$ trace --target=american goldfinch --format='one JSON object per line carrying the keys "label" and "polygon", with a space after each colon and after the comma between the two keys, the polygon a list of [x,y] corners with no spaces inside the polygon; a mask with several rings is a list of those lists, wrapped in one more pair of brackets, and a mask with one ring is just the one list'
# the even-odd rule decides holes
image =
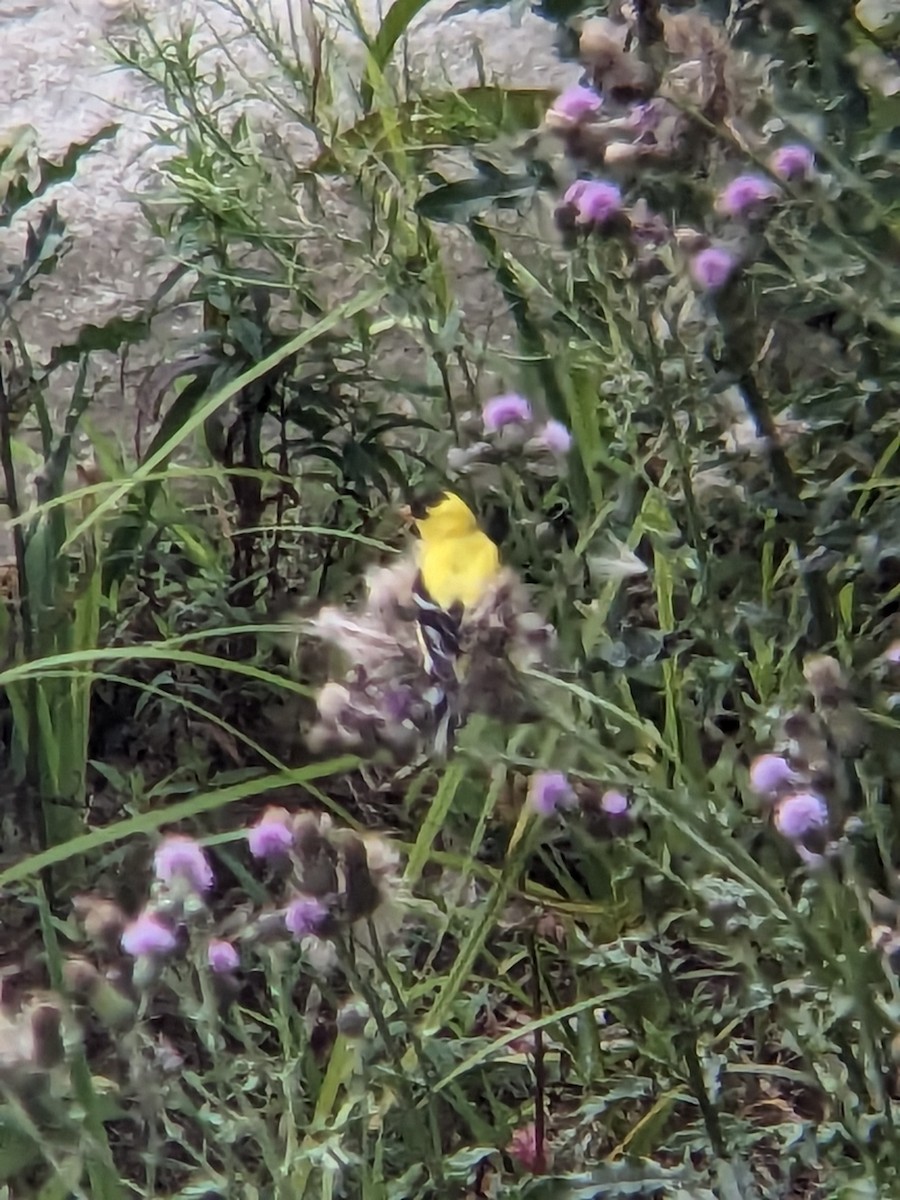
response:
{"label": "american goldfinch", "polygon": [[468,609],[478,602],[499,573],[500,567],[499,551],[495,543],[482,531],[474,514],[460,497],[452,493],[444,493],[434,501],[411,506],[411,515],[421,539],[418,561],[422,585],[432,601],[449,613],[457,606]]}
{"label": "american goldfinch", "polygon": [[453,699],[458,681],[456,670],[460,649],[460,627],[465,610],[473,607],[482,599],[501,571],[498,547],[480,528],[476,516],[460,497],[448,491],[432,501],[414,505],[407,511],[421,538],[418,553],[418,575],[413,589],[418,633],[426,669],[433,686],[432,702],[439,719],[436,749],[446,750],[455,727]]}

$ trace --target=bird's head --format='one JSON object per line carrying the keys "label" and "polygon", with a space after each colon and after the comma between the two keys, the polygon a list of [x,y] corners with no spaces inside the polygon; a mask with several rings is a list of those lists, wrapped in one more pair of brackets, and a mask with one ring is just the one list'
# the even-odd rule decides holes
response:
{"label": "bird's head", "polygon": [[424,541],[458,537],[471,533],[478,529],[477,517],[460,497],[449,491],[412,503],[405,512]]}

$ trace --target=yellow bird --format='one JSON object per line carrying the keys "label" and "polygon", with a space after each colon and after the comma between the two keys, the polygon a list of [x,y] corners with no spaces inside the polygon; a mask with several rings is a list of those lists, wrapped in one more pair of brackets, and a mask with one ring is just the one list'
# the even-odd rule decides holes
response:
{"label": "yellow bird", "polygon": [[425,668],[432,682],[431,702],[438,720],[434,746],[439,753],[447,750],[457,724],[454,700],[458,684],[456,666],[460,651],[460,627],[465,610],[474,607],[488,590],[501,569],[498,547],[480,528],[475,515],[460,497],[448,492],[431,502],[414,505],[406,512],[415,525],[421,539],[418,551],[419,570],[413,593],[416,606],[417,634],[422,648]]}
{"label": "yellow bird", "polygon": [[471,608],[481,599],[501,569],[498,547],[479,527],[476,516],[459,496],[449,492],[442,494],[434,503],[411,507],[411,515],[421,539],[418,557],[421,582],[430,599],[447,613],[458,607]]}

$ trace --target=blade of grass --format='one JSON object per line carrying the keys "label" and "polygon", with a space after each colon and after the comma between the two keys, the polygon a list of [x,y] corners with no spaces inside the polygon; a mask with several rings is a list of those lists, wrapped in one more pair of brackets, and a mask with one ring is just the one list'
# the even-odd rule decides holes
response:
{"label": "blade of grass", "polygon": [[457,791],[465,775],[465,768],[458,758],[449,763],[414,844],[408,860],[404,877],[406,885],[412,888],[418,880],[429,857],[435,839],[442,828]]}
{"label": "blade of grass", "polygon": [[[306,697],[314,696],[314,691],[289,679],[249,664],[191,651],[187,651],[165,646],[143,645],[130,650],[117,647],[98,648],[87,651],[75,651],[19,664],[0,673],[0,688],[30,677],[41,677],[44,672],[54,672],[63,667],[89,667],[98,662],[168,661],[227,671],[253,679],[258,682]],[[282,627],[280,633],[290,632],[288,627]],[[251,627],[244,632],[254,632]]]}
{"label": "blade of grass", "polygon": [[468,935],[460,946],[458,954],[430,1011],[424,1020],[423,1037],[434,1036],[443,1027],[460,992],[468,981],[475,963],[495,924],[496,918],[528,856],[534,825],[531,810],[524,806],[510,840],[505,864]]}
{"label": "blade of grass", "polygon": [[149,834],[163,826],[223,808],[230,804],[291,785],[303,787],[304,782],[350,771],[360,763],[354,756],[344,756],[301,768],[266,775],[227,787],[207,792],[159,810],[123,820],[96,831],[73,838],[67,842],[27,858],[0,872],[0,889],[33,877],[45,870],[71,858],[91,853],[132,836]]}

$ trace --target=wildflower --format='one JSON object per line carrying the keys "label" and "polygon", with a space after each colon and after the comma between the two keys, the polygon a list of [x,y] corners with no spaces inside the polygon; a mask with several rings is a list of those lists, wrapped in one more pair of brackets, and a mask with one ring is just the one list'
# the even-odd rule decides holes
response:
{"label": "wildflower", "polygon": [[297,897],[288,907],[285,913],[285,924],[287,928],[297,939],[314,934],[322,927],[329,915],[327,907],[319,900],[313,897]]}
{"label": "wildflower", "polygon": [[622,199],[620,190],[615,184],[593,180],[577,180],[567,190],[563,198],[564,204],[574,208],[578,223],[586,225],[602,226],[621,211]]}
{"label": "wildflower", "polygon": [[112,951],[118,943],[126,922],[125,915],[116,903],[94,893],[87,893],[73,897],[72,907],[82,924],[86,935],[90,941]]}
{"label": "wildflower", "polygon": [[784,180],[789,180],[797,177],[806,178],[811,174],[815,164],[815,158],[813,153],[807,146],[800,144],[788,144],[775,150],[769,160],[769,165],[774,175]]}
{"label": "wildflower", "polygon": [[517,393],[509,393],[495,397],[485,403],[482,412],[482,417],[485,430],[489,433],[496,433],[507,425],[516,424],[525,424],[531,419],[532,413],[531,407],[527,399]]}
{"label": "wildflower", "polygon": [[338,890],[337,870],[337,852],[328,837],[330,826],[321,814],[303,813],[294,820],[294,832],[296,856],[295,874],[298,885],[306,896],[323,897]]}
{"label": "wildflower", "polygon": [[843,668],[838,660],[830,655],[815,654],[806,657],[803,664],[804,678],[813,696],[817,709],[831,707],[850,697],[850,689]]}
{"label": "wildflower", "polygon": [[629,808],[629,799],[621,792],[615,789],[611,789],[604,792],[600,800],[600,805],[601,809],[607,816],[614,817],[620,817],[626,814]]}
{"label": "wildflower", "polygon": [[63,1059],[65,1051],[62,1036],[62,1015],[59,1008],[52,1004],[38,1004],[31,1014],[31,1026],[33,1039],[35,1064],[39,1069],[49,1070]]}
{"label": "wildflower", "polygon": [[772,795],[785,787],[797,783],[798,777],[785,758],[780,755],[770,753],[757,756],[750,765],[750,783],[753,790],[760,795]]}
{"label": "wildflower", "polygon": [[[414,604],[413,591],[419,568],[413,555],[370,577],[369,597],[353,610],[333,609],[317,616],[316,633],[339,647],[350,666],[340,680],[332,680],[321,689],[317,698],[318,720],[308,734],[308,744],[323,747],[386,748],[397,758],[410,759],[421,746],[433,751],[443,716],[427,693],[433,688],[424,670],[416,623],[408,618]],[[475,711],[507,719],[533,705],[520,673],[536,666],[548,666],[555,639],[553,632],[531,607],[529,596],[513,571],[502,569],[495,582],[473,608],[465,608],[460,628],[461,649],[469,666],[459,682],[458,711],[461,724]],[[315,890],[301,882],[304,893]]]}
{"label": "wildflower", "polygon": [[775,811],[775,825],[779,833],[790,841],[800,842],[810,834],[824,830],[828,823],[828,808],[822,797],[813,792],[797,792],[782,798]]}
{"label": "wildflower", "polygon": [[237,950],[230,942],[220,939],[214,939],[209,942],[207,950],[208,965],[215,974],[224,974],[236,970],[239,964],[239,956]]}
{"label": "wildflower", "polygon": [[506,1147],[506,1152],[513,1160],[527,1171],[533,1174],[541,1174],[545,1168],[544,1148],[537,1145],[536,1128],[533,1122],[514,1131],[513,1135]]}
{"label": "wildflower", "polygon": [[564,456],[569,453],[572,443],[572,438],[571,434],[564,424],[554,419],[547,421],[538,433],[535,442],[538,447],[546,450],[555,455]]}
{"label": "wildflower", "polygon": [[165,1074],[173,1075],[181,1072],[184,1066],[185,1061],[184,1057],[170,1039],[160,1032],[152,1049],[152,1056],[154,1064]]}
{"label": "wildflower", "polygon": [[363,1037],[367,1023],[370,1017],[370,1011],[368,1005],[362,1000],[351,999],[342,1005],[336,1013],[336,1025],[339,1033],[350,1038]]}
{"label": "wildflower", "polygon": [[553,771],[538,771],[532,776],[529,788],[529,801],[534,811],[540,816],[549,817],[559,809],[570,806],[574,799],[572,790],[564,773]]}
{"label": "wildflower", "polygon": [[162,957],[169,953],[176,947],[175,933],[152,912],[144,911],[124,931],[121,938],[121,945],[125,953],[133,957]]}
{"label": "wildflower", "polygon": [[199,844],[191,838],[180,836],[169,836],[161,843],[154,856],[154,870],[157,880],[170,885],[177,881],[183,881],[193,890],[200,892],[209,890],[213,883],[213,873],[205,853]]}
{"label": "wildflower", "polygon": [[293,834],[289,824],[290,817],[285,809],[270,807],[264,811],[259,820],[247,830],[247,840],[250,853],[256,858],[275,858],[287,855],[293,844]]}
{"label": "wildflower", "polygon": [[739,176],[730,182],[719,194],[716,201],[716,209],[728,217],[742,217],[766,202],[774,198],[777,193],[775,187],[770,180],[762,176],[749,174]]}
{"label": "wildflower", "polygon": [[716,291],[725,285],[733,273],[737,265],[735,258],[728,252],[719,248],[711,247],[701,251],[690,260],[689,268],[691,276],[695,284],[704,291]]}
{"label": "wildflower", "polygon": [[66,991],[81,999],[87,997],[100,981],[100,975],[96,967],[85,958],[75,957],[66,960],[63,965],[63,979]]}
{"label": "wildflower", "polygon": [[602,97],[592,88],[580,85],[576,85],[566,89],[557,96],[548,114],[551,122],[555,119],[567,123],[576,123],[597,113],[602,105]]}

